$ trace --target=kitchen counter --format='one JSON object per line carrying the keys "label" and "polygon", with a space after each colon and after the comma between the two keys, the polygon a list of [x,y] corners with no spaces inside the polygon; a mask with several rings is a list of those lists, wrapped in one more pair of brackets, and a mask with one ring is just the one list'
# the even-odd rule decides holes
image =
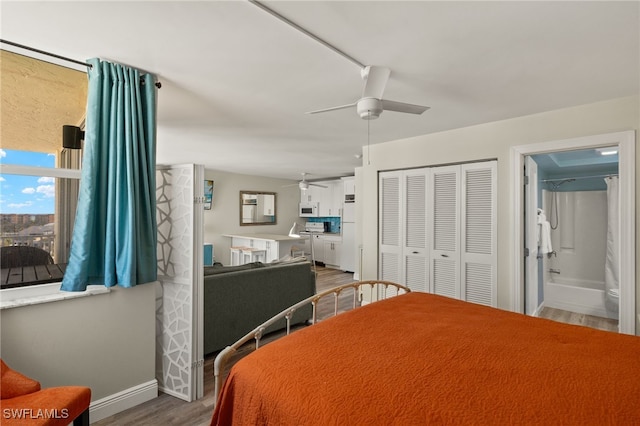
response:
{"label": "kitchen counter", "polygon": [[236,238],[243,238],[256,240],[271,241],[287,241],[298,240],[301,238],[292,237],[287,235],[271,234],[226,234],[225,237]]}
{"label": "kitchen counter", "polygon": [[287,235],[269,234],[226,234],[222,236],[231,238],[231,265],[236,265],[245,263],[253,260],[238,256],[233,255],[234,248],[241,247],[249,247],[259,251],[264,251],[264,261],[261,256],[258,260],[269,263],[282,258],[286,256],[290,256],[294,246],[304,246],[305,237],[300,238],[292,237]]}

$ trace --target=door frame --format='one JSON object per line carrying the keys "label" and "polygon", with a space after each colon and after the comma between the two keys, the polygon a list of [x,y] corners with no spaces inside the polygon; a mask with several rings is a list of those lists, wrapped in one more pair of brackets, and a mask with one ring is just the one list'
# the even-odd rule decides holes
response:
{"label": "door frame", "polygon": [[[537,201],[538,193],[537,176],[538,178],[537,163],[529,156],[524,156],[525,174],[528,179],[523,195],[525,202],[524,204],[525,208],[524,212],[525,218],[523,226],[525,230],[524,239],[525,248],[529,248],[529,252],[525,259],[525,278],[524,282],[525,287],[524,314],[537,316],[540,304],[539,297],[539,289],[538,270],[540,261],[545,262],[542,258],[538,259],[538,247],[534,238],[537,228],[538,212],[537,214],[538,205]],[[531,207],[535,199],[535,207]],[[535,175],[535,179],[530,178]]]}
{"label": "door frame", "polygon": [[619,183],[620,195],[619,199],[620,225],[620,285],[619,332],[627,334],[635,334],[635,311],[636,299],[635,266],[635,162],[635,130],[619,132],[516,146],[511,148],[511,176],[513,200],[513,260],[513,299],[512,310],[524,314],[524,218],[524,178],[524,156],[531,155],[581,149],[590,149],[609,146],[617,146],[619,161]]}

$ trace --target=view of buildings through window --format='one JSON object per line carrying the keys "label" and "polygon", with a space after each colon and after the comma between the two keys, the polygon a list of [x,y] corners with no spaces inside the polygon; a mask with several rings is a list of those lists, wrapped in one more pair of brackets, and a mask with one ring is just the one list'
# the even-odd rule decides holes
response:
{"label": "view of buildings through window", "polygon": [[[61,162],[54,153],[31,152],[16,150],[0,149],[0,164],[2,168],[0,175],[0,246],[2,274],[2,288],[10,288],[59,280],[64,272],[68,257],[73,221],[77,200],[78,178],[54,177],[60,175],[61,169],[55,167]],[[63,157],[74,154],[63,151],[59,154]]]}
{"label": "view of buildings through window", "polygon": [[[47,176],[27,176],[7,174],[1,174],[0,179],[0,218],[2,226],[1,234],[2,238],[1,246],[7,246],[26,245],[41,248],[53,255],[53,246],[55,215],[55,179]],[[55,167],[55,154],[10,150],[0,150],[0,162],[3,166],[7,164],[21,165],[51,168]]]}

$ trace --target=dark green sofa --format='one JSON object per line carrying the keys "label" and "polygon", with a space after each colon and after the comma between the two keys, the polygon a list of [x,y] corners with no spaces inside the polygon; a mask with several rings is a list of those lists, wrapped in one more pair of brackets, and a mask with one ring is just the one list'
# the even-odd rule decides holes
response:
{"label": "dark green sofa", "polygon": [[[260,324],[292,305],[315,294],[315,276],[309,262],[294,261],[290,263],[264,264],[257,262],[240,266],[226,267],[219,265],[205,267],[204,286],[204,353],[209,354],[220,350],[238,340]],[[295,312],[291,324],[301,323],[311,318],[312,314],[311,305]],[[265,332],[270,332],[285,328],[286,324],[284,321],[269,328]]]}

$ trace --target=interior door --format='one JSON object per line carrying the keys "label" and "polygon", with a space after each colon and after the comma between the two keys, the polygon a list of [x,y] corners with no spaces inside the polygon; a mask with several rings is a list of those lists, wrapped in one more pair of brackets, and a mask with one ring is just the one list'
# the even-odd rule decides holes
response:
{"label": "interior door", "polygon": [[430,282],[431,286],[430,292],[448,297],[461,298],[460,287],[459,205],[460,195],[460,166],[446,166],[432,169],[433,193],[432,191],[433,212],[429,228],[431,240],[430,254],[431,278]]}
{"label": "interior door", "polygon": [[492,306],[497,306],[497,242],[496,237],[497,215],[497,161],[488,161],[476,163],[461,165],[461,224],[460,228],[461,236],[460,240],[461,248],[461,293],[465,301]]}
{"label": "interior door", "polygon": [[388,172],[380,173],[379,178],[379,244],[380,250],[379,257],[379,279],[402,283],[404,278],[401,269],[402,242],[401,241],[401,204],[402,200],[401,185],[401,180],[402,172]]}
{"label": "interior door", "polygon": [[403,191],[405,200],[404,207],[403,257],[405,279],[403,283],[413,291],[429,292],[429,264],[427,234],[427,207],[429,180],[430,174],[428,169],[418,169],[405,172],[403,177],[404,187]]}
{"label": "interior door", "polygon": [[525,216],[524,220],[525,226],[525,299],[525,313],[532,316],[540,304],[539,296],[538,265],[538,254],[537,221],[538,217],[537,213],[538,203],[538,178],[537,163],[529,156],[525,156],[525,205],[524,210]]}

